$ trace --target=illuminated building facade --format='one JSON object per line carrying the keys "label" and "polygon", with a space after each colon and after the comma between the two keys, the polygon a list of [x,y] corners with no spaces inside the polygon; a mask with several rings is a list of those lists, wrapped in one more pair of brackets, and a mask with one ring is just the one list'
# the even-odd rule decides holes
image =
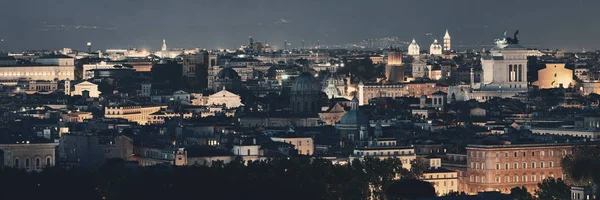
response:
{"label": "illuminated building facade", "polygon": [[105,107],[105,118],[120,118],[125,119],[131,122],[135,122],[139,124],[143,125],[147,124],[149,119],[150,115],[162,109],[166,109],[168,106],[150,106],[146,107],[138,106],[121,106],[117,107]]}
{"label": "illuminated building facade", "polygon": [[561,86],[565,88],[569,87],[573,81],[573,70],[567,69],[565,68],[565,64],[546,64],[546,68],[542,69],[538,71],[538,79],[536,82],[532,83],[540,88],[540,89],[557,88]]}
{"label": "illuminated building facade", "polygon": [[470,193],[475,193],[483,191],[498,191],[504,193],[510,193],[511,188],[524,186],[532,191],[537,189],[537,184],[545,179],[550,177],[559,178],[563,178],[563,173],[561,165],[561,161],[563,157],[571,153],[572,146],[567,144],[525,144],[521,145],[471,145],[467,146],[467,164],[468,188],[463,192]]}
{"label": "illuminated building facade", "polygon": [[56,161],[55,153],[58,143],[31,143],[28,141],[17,141],[16,143],[10,144],[0,144],[0,164],[3,166],[7,166],[19,169],[24,169],[28,171],[41,171],[47,166],[54,166]]}

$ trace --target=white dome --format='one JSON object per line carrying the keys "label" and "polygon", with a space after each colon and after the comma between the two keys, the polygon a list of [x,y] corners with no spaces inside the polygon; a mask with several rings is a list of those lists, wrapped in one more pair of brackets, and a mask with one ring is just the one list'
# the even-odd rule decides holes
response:
{"label": "white dome", "polygon": [[413,56],[418,56],[420,53],[420,48],[418,44],[416,42],[414,38],[408,48],[408,55]]}
{"label": "white dome", "polygon": [[442,47],[439,43],[437,39],[436,40],[435,38],[434,43],[431,44],[430,49],[430,54],[437,55],[441,55],[442,53]]}

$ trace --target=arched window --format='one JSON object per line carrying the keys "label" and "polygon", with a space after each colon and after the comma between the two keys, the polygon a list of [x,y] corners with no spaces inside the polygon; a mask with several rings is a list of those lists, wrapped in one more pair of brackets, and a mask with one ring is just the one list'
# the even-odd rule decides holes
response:
{"label": "arched window", "polygon": [[15,158],[14,165],[15,168],[19,168],[20,166],[20,162],[19,158]]}
{"label": "arched window", "polygon": [[531,168],[534,169],[536,167],[535,162],[532,162],[531,164]]}
{"label": "arched window", "polygon": [[553,166],[553,162],[551,160],[549,163],[549,167],[552,168]]}
{"label": "arched window", "polygon": [[35,158],[35,165],[36,169],[40,169],[41,165],[41,159],[39,158]]}
{"label": "arched window", "polygon": [[29,158],[25,158],[25,167],[28,168],[30,167],[30,162]]}
{"label": "arched window", "polygon": [[518,163],[515,162],[514,165],[514,169],[518,169]]}
{"label": "arched window", "polygon": [[540,162],[540,168],[544,168],[544,164],[546,164],[544,162]]}
{"label": "arched window", "polygon": [[524,162],[522,164],[522,169],[527,169],[527,164],[528,163]]}
{"label": "arched window", "polygon": [[52,164],[51,159],[52,158],[48,157],[46,159],[46,164],[47,166],[51,166]]}

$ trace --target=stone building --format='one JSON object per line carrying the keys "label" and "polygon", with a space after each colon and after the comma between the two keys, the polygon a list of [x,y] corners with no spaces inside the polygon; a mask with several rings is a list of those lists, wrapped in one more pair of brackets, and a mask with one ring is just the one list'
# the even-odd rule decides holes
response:
{"label": "stone building", "polygon": [[368,83],[370,84],[359,83],[357,96],[358,94],[359,105],[364,105],[368,103],[370,99],[381,97],[389,97],[393,98],[398,97],[419,97],[423,95],[430,97],[434,93],[440,91],[445,92],[449,91],[447,86],[439,85],[433,81],[413,81],[413,82],[398,84],[378,84]]}
{"label": "stone building", "polygon": [[549,177],[560,178],[564,178],[561,163],[562,158],[571,153],[572,145],[566,144],[556,144],[529,144],[507,145],[471,145],[467,146],[467,173],[468,179],[467,188],[463,191],[471,194],[484,191],[498,191],[504,193],[510,193],[511,188],[524,186],[532,191],[536,189],[538,183]]}
{"label": "stone building", "polygon": [[538,80],[532,83],[537,86],[541,89],[556,88],[562,87],[566,88],[570,87],[573,80],[573,70],[566,69],[564,64],[552,63],[554,64],[546,64],[546,68],[542,69],[538,71]]}
{"label": "stone building", "polygon": [[58,145],[58,143],[30,143],[30,141],[18,141],[11,144],[0,144],[0,162],[3,166],[7,166],[16,168],[20,169],[24,169],[28,171],[41,171],[44,167],[49,166],[54,166],[56,163],[56,148]]}
{"label": "stone building", "polygon": [[135,122],[139,124],[143,125],[147,124],[149,119],[150,115],[162,109],[166,109],[168,106],[150,106],[146,107],[138,106],[119,106],[115,107],[105,107],[105,118],[120,118],[125,119],[131,122]]}
{"label": "stone building", "polygon": [[278,142],[281,142],[288,143],[294,146],[294,149],[297,150],[299,155],[307,155],[309,156],[314,154],[314,142],[313,137],[297,136],[287,135],[283,135],[285,136],[279,136],[271,137],[271,140]]}
{"label": "stone building", "polygon": [[98,89],[98,85],[87,81],[84,81],[80,83],[74,85],[74,90],[69,92],[71,96],[79,95],[81,96],[88,97],[97,98],[99,97],[101,92]]}
{"label": "stone building", "polygon": [[426,157],[425,160],[428,168],[423,173],[423,181],[429,182],[433,185],[438,196],[444,196],[451,192],[458,192],[458,172],[454,171],[441,167],[441,158],[435,157]]}
{"label": "stone building", "polygon": [[59,153],[59,159],[61,163],[69,166],[96,167],[102,165],[109,159],[119,158],[128,161],[133,160],[133,140],[127,136],[105,137],[93,135],[65,134],[60,138]]}

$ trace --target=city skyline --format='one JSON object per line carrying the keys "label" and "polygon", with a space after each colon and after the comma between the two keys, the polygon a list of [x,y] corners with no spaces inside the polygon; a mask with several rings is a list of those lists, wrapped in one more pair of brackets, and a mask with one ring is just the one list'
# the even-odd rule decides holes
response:
{"label": "city skyline", "polygon": [[[595,13],[591,10],[600,3],[591,1],[510,1],[478,2],[463,1],[447,2],[419,1],[393,1],[381,0],[367,3],[360,1],[330,2],[268,1],[192,1],[182,0],[166,4],[156,1],[131,1],[77,2],[70,0],[58,2],[29,1],[2,2],[0,17],[12,20],[2,20],[0,25],[12,28],[0,30],[0,51],[18,51],[32,49],[59,49],[65,47],[84,50],[87,41],[92,41],[94,49],[125,48],[159,49],[162,39],[166,39],[170,47],[193,48],[236,48],[246,43],[249,35],[257,41],[266,42],[274,46],[282,46],[286,39],[293,48],[300,47],[303,39],[306,47],[314,45],[319,41],[323,45],[336,45],[359,42],[369,38],[395,37],[408,42],[414,37],[420,45],[428,45],[436,38],[440,39],[447,28],[453,37],[455,46],[466,45],[494,45],[490,38],[497,38],[505,31],[521,30],[524,45],[539,48],[563,49],[569,51],[594,50],[600,43],[593,37],[600,34],[600,29],[592,26]],[[48,7],[56,7],[51,13],[44,10]],[[108,9],[103,5],[114,5]],[[28,7],[32,3],[39,6]]]}

